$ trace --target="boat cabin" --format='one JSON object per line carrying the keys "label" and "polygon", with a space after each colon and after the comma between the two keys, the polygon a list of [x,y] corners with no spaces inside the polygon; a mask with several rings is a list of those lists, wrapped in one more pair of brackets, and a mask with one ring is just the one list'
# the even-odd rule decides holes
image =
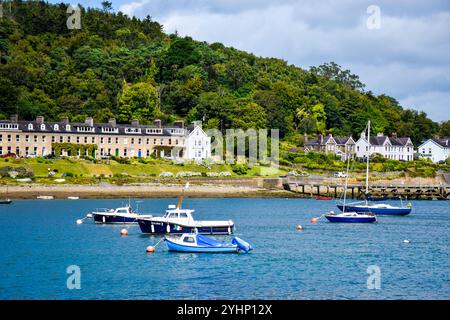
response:
{"label": "boat cabin", "polygon": [[[175,220],[182,219],[188,221],[194,221],[192,214],[194,211],[195,210],[185,209],[180,209],[176,208],[174,209],[170,209],[166,210],[165,214],[164,214],[163,218],[168,219],[177,219]],[[171,208],[171,206],[168,207]]]}

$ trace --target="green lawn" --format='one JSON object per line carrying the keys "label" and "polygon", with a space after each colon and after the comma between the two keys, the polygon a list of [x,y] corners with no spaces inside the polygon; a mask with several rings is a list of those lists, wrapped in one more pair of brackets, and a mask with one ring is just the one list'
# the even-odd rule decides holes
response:
{"label": "green lawn", "polygon": [[[138,180],[132,178],[143,177],[157,177],[163,172],[171,172],[174,176],[180,171],[198,172],[205,176],[207,172],[229,172],[235,177],[245,177],[260,176],[275,177],[281,175],[286,174],[286,170],[260,166],[255,166],[250,169],[244,174],[238,175],[233,172],[233,166],[226,164],[215,164],[208,167],[192,163],[185,163],[184,165],[174,164],[170,161],[157,159],[131,159],[130,163],[120,163],[113,160],[96,163],[88,160],[67,158],[59,159],[47,159],[41,158],[19,159],[7,158],[9,159],[0,159],[0,168],[9,167],[17,168],[21,167],[34,173],[34,179],[39,182],[47,183],[51,183],[52,179],[48,177],[48,171],[55,171],[56,173],[53,178],[58,178],[65,177],[68,182],[81,183],[89,183],[94,181],[99,177],[106,179],[113,178],[128,177],[129,181]],[[2,181],[13,179],[3,177]]]}

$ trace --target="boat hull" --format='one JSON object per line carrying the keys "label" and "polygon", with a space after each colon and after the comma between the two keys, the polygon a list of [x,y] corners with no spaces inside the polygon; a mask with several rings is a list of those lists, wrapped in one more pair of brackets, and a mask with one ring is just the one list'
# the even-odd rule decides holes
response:
{"label": "boat hull", "polygon": [[12,200],[0,200],[0,204],[11,204],[12,202]]}
{"label": "boat hull", "polygon": [[201,227],[195,226],[189,226],[167,222],[155,221],[150,220],[146,219],[138,219],[137,221],[139,225],[142,232],[148,234],[174,234],[193,233],[204,234],[227,235],[233,233],[234,229],[234,225],[228,226],[205,226]]}
{"label": "boat hull", "polygon": [[187,246],[176,243],[171,241],[167,239],[165,239],[165,241],[169,251],[177,252],[194,253],[238,253],[240,249],[236,246],[222,247],[211,247],[191,246]]}
{"label": "boat hull", "polygon": [[[345,211],[348,212],[368,213],[372,213],[376,215],[397,215],[402,216],[407,215],[411,213],[412,208],[407,207],[391,208],[376,208],[364,206],[354,206],[350,205],[350,206],[346,205],[345,207]],[[342,211],[344,210],[343,205],[337,205],[338,209]]]}
{"label": "boat hull", "polygon": [[123,216],[117,215],[113,215],[97,214],[93,213],[92,216],[95,223],[104,224],[137,224],[136,217]]}
{"label": "boat hull", "polygon": [[325,215],[326,219],[331,222],[350,223],[372,223],[376,222],[376,217],[342,217],[330,215]]}

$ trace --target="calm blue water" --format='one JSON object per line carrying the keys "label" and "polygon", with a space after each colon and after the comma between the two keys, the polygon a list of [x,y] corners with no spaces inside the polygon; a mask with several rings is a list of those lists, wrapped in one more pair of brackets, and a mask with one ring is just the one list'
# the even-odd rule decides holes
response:
{"label": "calm blue water", "polygon": [[[0,299],[414,299],[450,299],[450,202],[432,201],[413,202],[414,208],[412,215],[405,217],[379,217],[379,224],[332,224],[322,220],[312,226],[310,218],[334,207],[334,202],[299,199],[185,199],[184,207],[196,209],[196,219],[233,219],[237,225],[236,234],[254,245],[254,251],[246,255],[183,254],[169,253],[162,242],[153,255],[146,254],[145,248],[156,243],[159,237],[141,235],[138,226],[130,227],[128,237],[119,236],[121,226],[95,225],[89,221],[79,226],[74,222],[93,209],[100,207],[114,207],[123,204],[125,200],[88,200],[16,201],[10,206],[0,206]],[[175,203],[175,199],[149,199],[139,204],[142,212],[163,212],[168,204]],[[78,265],[81,270],[81,290],[68,290],[66,284],[68,275],[65,269],[70,265]],[[367,290],[368,265],[377,265],[381,271],[381,290]],[[305,229],[299,232],[294,229],[300,223]],[[409,239],[412,243],[404,244],[403,239]]]}

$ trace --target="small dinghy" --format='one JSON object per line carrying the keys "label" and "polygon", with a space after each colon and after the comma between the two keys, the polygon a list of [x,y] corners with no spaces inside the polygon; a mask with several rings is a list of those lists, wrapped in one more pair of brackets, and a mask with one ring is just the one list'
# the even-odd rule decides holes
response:
{"label": "small dinghy", "polygon": [[198,234],[183,234],[179,237],[173,236],[165,236],[165,241],[169,251],[191,253],[238,253],[242,252],[247,253],[253,249],[251,245],[245,241],[237,237],[234,237],[231,242],[224,242]]}
{"label": "small dinghy", "polygon": [[364,213],[348,212],[348,211],[341,213],[337,214],[332,211],[324,215],[328,221],[332,222],[351,223],[372,223],[377,221],[376,215],[368,213]]}

